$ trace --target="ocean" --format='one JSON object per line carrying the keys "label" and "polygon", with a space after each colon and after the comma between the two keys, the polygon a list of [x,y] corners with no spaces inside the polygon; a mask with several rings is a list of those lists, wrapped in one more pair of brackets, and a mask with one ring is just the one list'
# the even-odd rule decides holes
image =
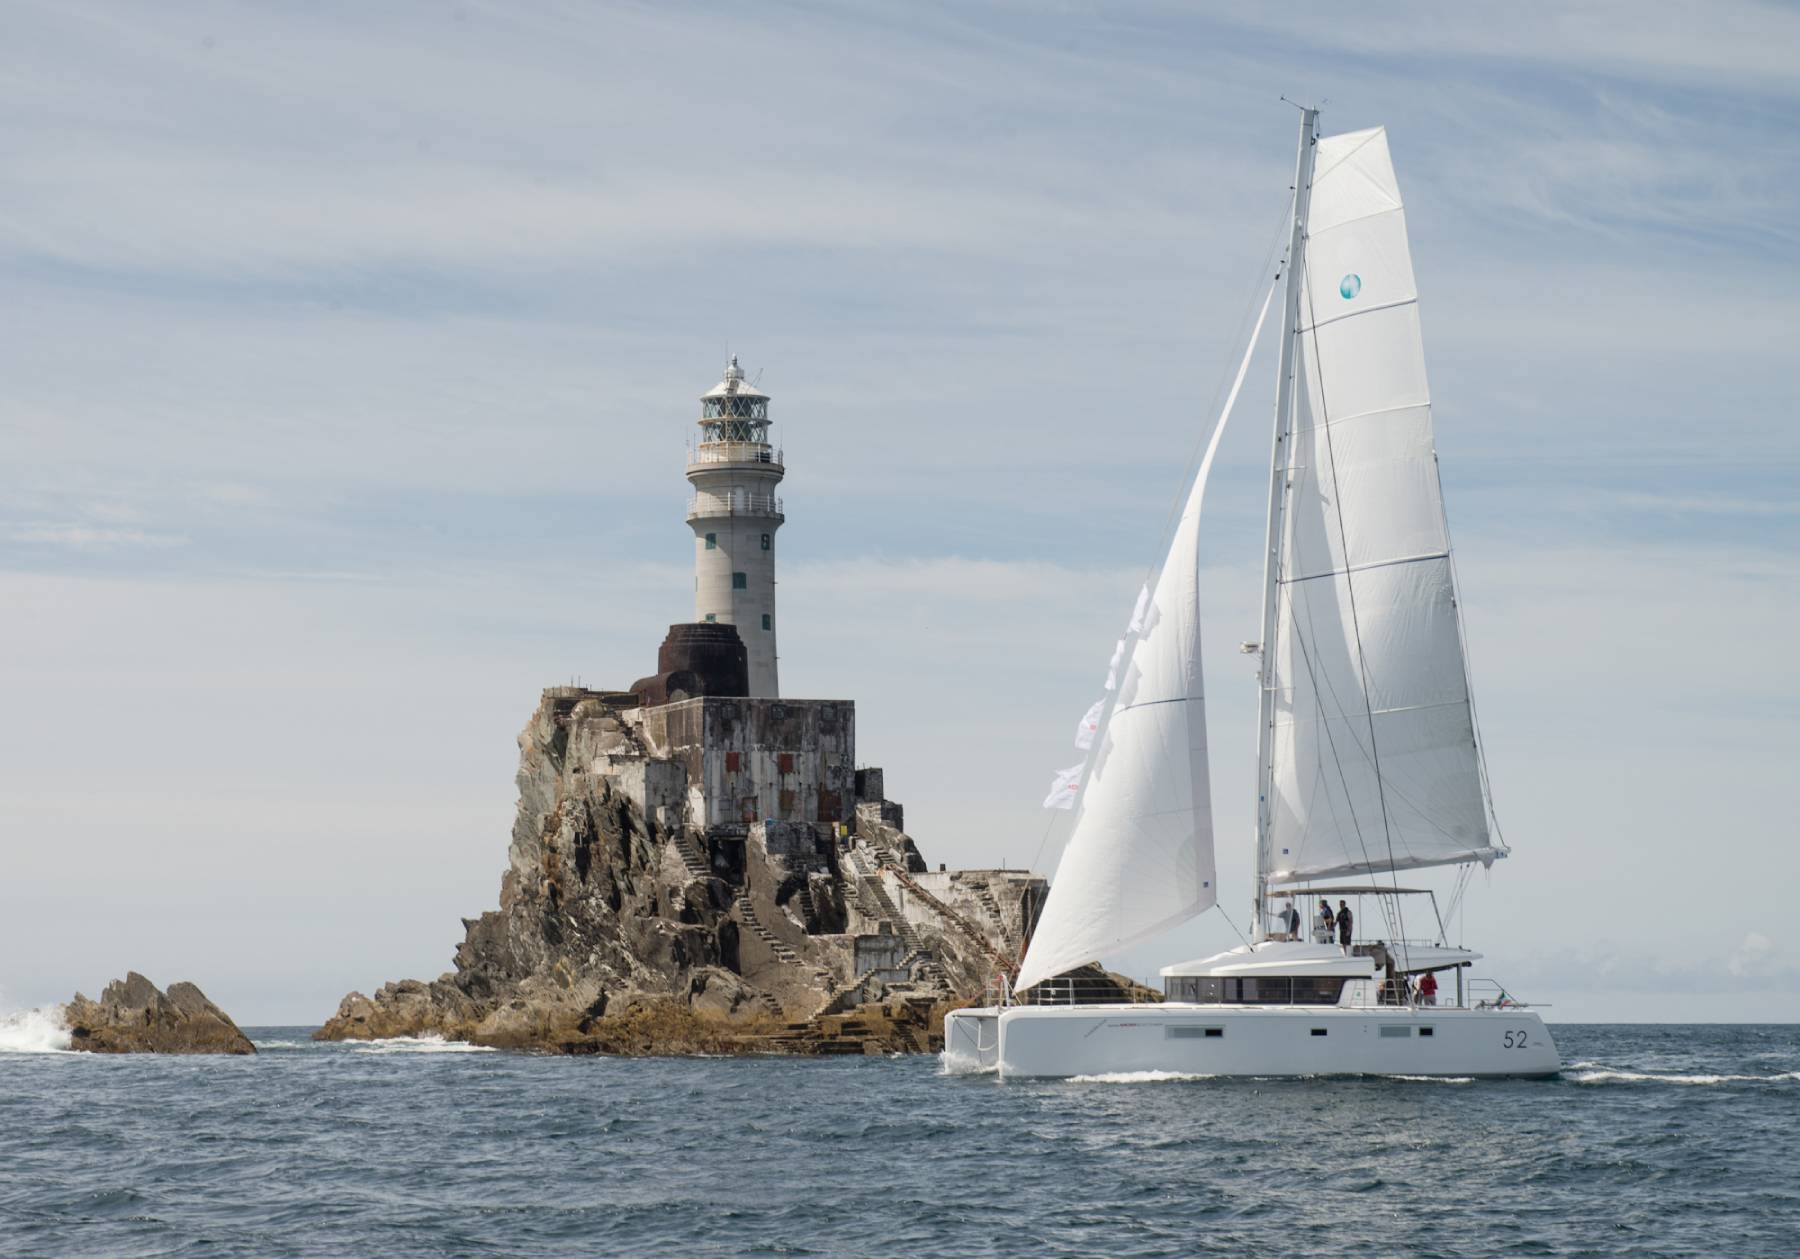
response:
{"label": "ocean", "polygon": [[1560,1079],[1536,1082],[1381,1079],[1217,1080],[1136,1076],[1030,1084],[942,1075],[936,1059],[566,1059],[476,1050],[426,1039],[315,1046],[304,1028],[246,1028],[262,1052],[254,1058],[107,1057],[40,1051],[47,1038],[16,1018],[1,1029],[0,1148],[0,1253],[7,1256],[816,1255],[833,1256],[1800,1255],[1800,1026],[1552,1026],[1567,1067]]}

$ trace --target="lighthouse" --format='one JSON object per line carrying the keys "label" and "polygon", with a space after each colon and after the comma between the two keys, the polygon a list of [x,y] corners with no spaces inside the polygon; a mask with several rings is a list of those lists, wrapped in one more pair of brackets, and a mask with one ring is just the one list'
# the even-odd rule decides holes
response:
{"label": "lighthouse", "polygon": [[785,518],[776,490],[785,473],[781,452],[769,444],[768,396],[747,383],[736,356],[730,357],[723,381],[701,396],[700,441],[689,450],[685,474],[693,489],[687,519],[695,535],[695,620],[735,625],[746,650],[750,697],[778,697],[775,582],[775,534]]}

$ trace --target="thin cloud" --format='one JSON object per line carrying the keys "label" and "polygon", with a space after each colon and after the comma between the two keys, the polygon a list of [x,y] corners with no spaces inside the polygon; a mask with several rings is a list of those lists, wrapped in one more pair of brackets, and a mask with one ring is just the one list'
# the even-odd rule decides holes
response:
{"label": "thin cloud", "polygon": [[153,532],[134,528],[105,527],[85,524],[34,524],[5,528],[4,535],[9,541],[22,544],[72,548],[78,550],[101,550],[117,548],[167,547],[188,545],[189,539],[183,535]]}

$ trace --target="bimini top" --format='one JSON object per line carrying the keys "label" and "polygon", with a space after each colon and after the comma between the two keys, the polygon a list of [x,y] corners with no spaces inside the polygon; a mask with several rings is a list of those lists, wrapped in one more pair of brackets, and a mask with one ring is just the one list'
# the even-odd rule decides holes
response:
{"label": "bimini top", "polygon": [[1368,956],[1346,955],[1339,946],[1285,941],[1264,941],[1252,946],[1242,946],[1205,958],[1164,967],[1160,973],[1163,977],[1224,977],[1287,976],[1371,978],[1375,971],[1374,962]]}
{"label": "bimini top", "polygon": [[721,382],[701,396],[703,400],[728,397],[757,398],[766,400],[770,396],[745,383],[745,375],[735,354],[730,357],[724,378]]}
{"label": "bimini top", "polygon": [[[1338,945],[1269,940],[1250,946],[1240,946],[1210,957],[1171,965],[1160,970],[1163,977],[1290,977],[1373,978],[1377,969],[1372,957],[1358,954],[1345,955]],[[1384,946],[1394,958],[1399,969],[1406,974],[1465,966],[1481,959],[1481,954],[1452,946],[1396,943],[1389,943]]]}
{"label": "bimini top", "polygon": [[1273,899],[1300,898],[1310,895],[1324,896],[1375,895],[1431,895],[1431,889],[1368,885],[1318,886],[1277,886],[1271,883],[1268,895]]}

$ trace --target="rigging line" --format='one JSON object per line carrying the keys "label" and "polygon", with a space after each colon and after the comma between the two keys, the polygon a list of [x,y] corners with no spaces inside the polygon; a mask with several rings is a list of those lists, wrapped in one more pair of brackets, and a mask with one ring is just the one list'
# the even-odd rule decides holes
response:
{"label": "rigging line", "polygon": [[[1309,263],[1302,278],[1308,310],[1313,316],[1313,354],[1319,377],[1319,409],[1325,421],[1323,428],[1333,490],[1333,507],[1339,530],[1340,544],[1348,561],[1349,548],[1342,510],[1342,491],[1336,474],[1335,449],[1329,419],[1330,413],[1318,340],[1314,292]],[[1368,716],[1370,747],[1390,865],[1390,876],[1393,880],[1399,935],[1404,938],[1404,915],[1398,901],[1398,872],[1393,869],[1393,842],[1372,710]],[[1363,645],[1353,577],[1347,573],[1345,580],[1361,678],[1365,710],[1371,710],[1366,652]]]}
{"label": "rigging line", "polygon": [[[1351,825],[1366,866],[1372,869],[1374,865],[1360,826],[1343,761],[1338,752],[1330,721],[1324,707],[1324,697],[1327,692],[1338,707],[1340,717],[1345,717],[1344,705],[1329,677],[1323,690],[1296,611],[1289,582],[1284,582],[1280,575],[1283,568],[1282,557],[1286,547],[1278,545],[1275,557],[1278,606],[1285,597],[1287,615],[1286,620],[1291,624],[1293,640],[1297,644],[1312,687],[1315,704],[1319,713],[1319,723],[1325,734],[1327,747],[1338,775]],[[1291,497],[1292,485],[1289,474],[1294,456],[1293,440],[1297,431],[1290,414],[1285,432],[1287,467],[1282,470],[1283,492]],[[1271,740],[1269,774],[1266,792],[1272,797],[1275,777],[1273,740]],[[1316,638],[1316,626],[1312,624],[1312,608],[1309,600],[1306,607],[1307,625],[1306,630]],[[1283,531],[1292,537],[1292,516],[1284,514],[1287,523]],[[1335,805],[1327,792],[1327,804],[1335,818]],[[1271,850],[1267,857],[1272,860],[1274,840],[1272,833],[1268,840]],[[1278,633],[1284,618],[1278,615],[1274,627]],[[1292,407],[1297,411],[1299,403],[1297,393],[1292,400]],[[1394,920],[1387,917],[1384,909],[1384,916],[1392,933]],[[1264,644],[1264,651],[1271,650],[1270,644]],[[1319,768],[1322,777],[1324,768],[1321,760]],[[1358,752],[1364,751],[1358,743]]]}
{"label": "rigging line", "polygon": [[[1252,315],[1257,309],[1257,295],[1261,290],[1262,278],[1269,275],[1272,263],[1277,282],[1285,270],[1286,259],[1282,252],[1282,231],[1290,225],[1290,214],[1294,194],[1290,191],[1277,224],[1277,229],[1263,256],[1256,283],[1244,305],[1230,344],[1234,347],[1244,341],[1253,318],[1260,322],[1260,316]],[[1165,516],[1159,540],[1145,571],[1147,582],[1155,573],[1186,503],[1188,487],[1194,478],[1208,441],[1208,434],[1202,433],[1196,437],[1184,466],[1180,486]],[[1205,415],[1217,413],[1234,376],[1229,367],[1216,386]]]}
{"label": "rigging line", "polygon": [[1215,902],[1215,906],[1242,943],[1248,948],[1254,948],[1250,941],[1246,938],[1224,907],[1222,902]]}
{"label": "rigging line", "polygon": [[1053,812],[1047,823],[1031,865],[1027,867],[1027,872],[1038,869],[1041,858],[1049,837],[1058,817]]}
{"label": "rigging line", "polygon": [[[1319,724],[1325,733],[1327,746],[1338,773],[1353,831],[1364,859],[1364,863],[1372,869],[1374,865],[1361,829],[1347,777],[1332,734],[1330,721],[1322,716]],[[1306,666],[1309,680],[1312,684],[1315,703],[1319,703],[1323,715],[1323,705],[1319,702],[1320,690],[1310,651],[1308,651],[1306,637],[1302,634],[1298,619],[1294,617],[1293,607],[1291,598],[1288,602],[1288,611],[1293,630],[1293,640],[1300,649],[1302,659]],[[1394,926],[1393,919],[1387,919],[1391,932]],[[1335,815],[1335,805],[1331,808]],[[1390,845],[1390,863],[1392,858]]]}
{"label": "rigging line", "polygon": [[[1119,709],[1120,700],[1134,683],[1130,674],[1135,667],[1135,652],[1149,632],[1149,625],[1138,622],[1136,614],[1114,654],[1115,684],[1103,698],[1095,735],[1083,763],[1077,792],[1075,833],[1085,812],[1085,800],[1082,794],[1104,756],[1113,720],[1118,712],[1145,705],[1135,704]],[[1191,503],[1195,512],[1192,527],[1197,541],[1201,500],[1214,458],[1243,384],[1275,292],[1272,284],[1260,307],[1245,350],[1190,485],[1178,523],[1187,520],[1186,505]],[[1139,597],[1139,607],[1160,582],[1160,561],[1151,565]],[[1177,537],[1172,531],[1165,536],[1163,547],[1172,547]],[[1194,557],[1197,581],[1198,552]],[[1204,698],[1185,695],[1182,699]],[[1195,809],[1202,807],[1196,797]]]}

